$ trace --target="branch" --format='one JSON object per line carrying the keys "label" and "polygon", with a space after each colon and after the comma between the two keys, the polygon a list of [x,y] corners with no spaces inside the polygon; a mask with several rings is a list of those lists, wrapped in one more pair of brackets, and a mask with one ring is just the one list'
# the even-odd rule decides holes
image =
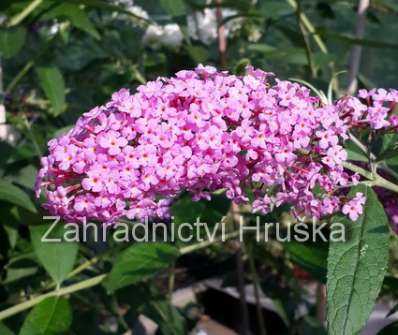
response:
{"label": "branch", "polygon": [[8,26],[14,26],[19,24],[20,23],[28,16],[39,6],[43,3],[43,0],[33,0],[29,5],[25,7],[23,11],[12,17],[9,22]]}
{"label": "branch", "polygon": [[73,285],[57,290],[52,291],[46,294],[41,295],[9,308],[0,312],[0,321],[33,307],[49,297],[58,297],[62,296],[83,290],[97,285],[101,283],[105,279],[106,275],[102,274],[92,278],[85,280]]}
{"label": "branch", "polygon": [[[348,76],[348,84],[347,93],[351,95],[357,90],[357,77],[359,70],[361,60],[362,46],[358,45],[354,45],[352,49],[349,67]],[[366,15],[370,4],[370,0],[359,0],[356,24],[355,31],[354,35],[355,39],[363,39],[365,31]]]}
{"label": "branch", "polygon": [[344,168],[345,168],[362,176],[368,179],[369,181],[368,185],[371,186],[376,186],[381,187],[394,192],[398,194],[398,185],[395,184],[389,181],[376,173],[373,173],[366,170],[354,164],[348,162],[344,162],[343,164]]}
{"label": "branch", "polygon": [[[40,295],[11,307],[0,312],[0,321],[31,308],[40,303],[47,298],[57,296],[62,296],[77,292],[100,284],[108,274],[101,274],[94,277],[63,288],[56,289],[47,293]],[[179,249],[181,255],[190,253],[204,248],[218,242],[227,240],[238,236],[240,231],[234,231],[220,239],[206,241],[183,248]],[[66,277],[70,278],[80,273],[94,265],[100,260],[97,256],[92,259],[87,261],[79,266]]]}
{"label": "branch", "polygon": [[227,42],[224,24],[223,21],[222,8],[221,3],[222,5],[222,0],[216,0],[216,6],[217,4],[216,11],[217,26],[218,38],[218,43],[220,62],[220,67],[225,68],[227,64],[226,52],[227,50]]}
{"label": "branch", "polygon": [[[313,37],[315,41],[322,53],[327,54],[328,50],[325,44],[318,33],[317,33],[315,28],[310,21],[306,15],[302,12],[301,11],[300,18],[304,26]],[[296,0],[286,0],[289,5],[296,10],[297,10],[298,5]]]}

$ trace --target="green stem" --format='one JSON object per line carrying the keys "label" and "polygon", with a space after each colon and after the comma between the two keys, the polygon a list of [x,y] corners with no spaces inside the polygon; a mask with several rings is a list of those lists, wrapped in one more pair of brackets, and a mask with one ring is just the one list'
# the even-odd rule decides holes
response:
{"label": "green stem", "polygon": [[[315,41],[322,53],[327,54],[328,50],[325,44],[322,40],[320,36],[316,32],[316,31],[314,27],[308,18],[305,14],[301,12],[300,14],[300,18],[304,26],[313,37]],[[289,5],[296,10],[297,10],[298,6],[298,4],[296,0],[286,0]]]}
{"label": "green stem", "polygon": [[267,334],[264,317],[261,303],[260,294],[260,282],[256,268],[253,255],[252,254],[252,250],[250,250],[250,251],[246,253],[248,257],[250,269],[252,276],[253,283],[254,287],[254,292],[256,304],[256,308],[258,323],[261,335],[267,335]]}
{"label": "green stem", "polygon": [[[56,288],[52,291],[35,297],[27,301],[22,302],[18,304],[0,312],[0,321],[33,307],[49,297],[58,296],[63,296],[69,294],[95,286],[101,283],[108,274],[101,274],[94,277],[64,288]],[[239,235],[239,231],[234,231],[221,239],[206,241],[180,249],[180,254],[182,255],[197,251],[207,247],[215,243],[231,239]],[[100,260],[96,257],[82,264],[70,273],[69,272],[68,279],[80,273],[95,264]]]}
{"label": "green stem", "polygon": [[92,278],[85,280],[73,285],[63,288],[49,292],[49,293],[38,296],[19,304],[9,308],[0,312],[0,321],[19,313],[31,308],[38,304],[47,298],[56,296],[58,297],[63,296],[86,289],[97,285],[101,283],[105,279],[106,275],[102,274]]}
{"label": "green stem", "polygon": [[[241,311],[242,317],[241,321],[242,325],[242,333],[246,335],[250,333],[249,319],[249,315],[246,297],[245,280],[245,272],[243,259],[243,255],[244,241],[240,241],[238,240],[236,244],[236,253],[235,257],[236,261],[237,288],[238,289],[241,307]],[[240,211],[240,206],[232,201],[229,214],[232,219],[232,223],[234,224],[235,228],[237,228],[244,224],[243,218],[239,215]]]}
{"label": "green stem", "polygon": [[374,160],[376,159],[375,155],[371,152],[368,152],[368,148],[357,138],[351,133],[349,133],[350,140],[362,151],[367,155],[370,155],[370,157],[373,161]]}
{"label": "green stem", "polygon": [[28,6],[24,8],[24,10],[11,18],[9,22],[8,26],[14,26],[19,24],[36,9],[43,1],[44,0],[33,0]]}
{"label": "green stem", "polygon": [[174,290],[175,284],[175,264],[173,264],[169,271],[168,284],[168,297],[169,303],[171,306],[172,302],[172,298]]}
{"label": "green stem", "polygon": [[302,12],[301,7],[301,0],[297,0],[296,5],[297,3],[296,10],[297,24],[299,28],[303,42],[305,46],[305,49],[308,65],[310,69],[311,75],[312,78],[316,78],[316,70],[312,54],[310,43],[308,36],[308,34],[303,24],[301,17]]}
{"label": "green stem", "polygon": [[24,115],[24,119],[26,128],[28,132],[28,134],[31,139],[36,151],[37,154],[40,158],[42,155],[41,149],[36,139],[36,137],[32,129],[32,127],[28,120],[27,121],[26,115]]}
{"label": "green stem", "polygon": [[201,242],[196,244],[181,248],[180,250],[180,254],[182,255],[186,254],[203,249],[207,247],[216,243],[225,241],[233,238],[239,236],[240,232],[239,231],[235,231],[225,235],[223,239],[219,238],[219,239],[210,240]]}
{"label": "green stem", "polygon": [[398,185],[395,184],[389,181],[376,173],[372,173],[354,164],[348,162],[344,162],[343,164],[344,168],[345,168],[362,176],[366,178],[370,181],[369,185],[372,186],[376,186],[384,188],[394,192],[398,193]]}
{"label": "green stem", "polygon": [[398,180],[398,173],[396,172],[392,169],[384,162],[380,162],[380,163],[379,167],[383,170],[385,171],[393,177]]}
{"label": "green stem", "polygon": [[95,257],[83,263],[75,269],[68,274],[67,279],[69,279],[82,272],[87,269],[91,267],[99,261],[99,257]]}
{"label": "green stem", "polygon": [[32,67],[33,67],[34,63],[33,61],[30,61],[22,68],[7,87],[6,89],[6,93],[11,93],[11,92],[16,86],[19,82],[29,71]]}

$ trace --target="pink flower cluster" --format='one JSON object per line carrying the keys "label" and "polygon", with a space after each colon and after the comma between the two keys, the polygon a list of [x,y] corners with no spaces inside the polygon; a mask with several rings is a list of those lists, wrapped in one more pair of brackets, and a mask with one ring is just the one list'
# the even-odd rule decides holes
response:
{"label": "pink flower cluster", "polygon": [[385,106],[379,102],[384,92],[361,92],[361,98],[372,101],[372,107],[368,107],[355,98],[342,99],[336,105],[322,105],[318,98],[311,96],[309,89],[296,83],[272,79],[272,74],[249,67],[246,76],[237,76],[218,71],[214,68],[200,65],[193,71],[181,71],[171,78],[160,78],[139,87],[134,95],[125,88],[113,94],[111,101],[84,114],[67,134],[49,142],[49,155],[42,158],[42,167],[37,178],[36,189],[38,194],[44,188],[47,199],[45,206],[52,214],[59,215],[68,220],[89,220],[114,223],[118,218],[140,219],[147,217],[168,217],[171,201],[183,191],[191,192],[194,200],[211,198],[212,191],[224,189],[228,198],[238,203],[248,203],[247,190],[254,196],[253,211],[266,213],[283,203],[291,204],[296,215],[326,216],[342,210],[353,220],[362,212],[363,197],[358,196],[349,202],[341,193],[341,189],[356,183],[359,178],[344,171],[343,163],[348,157],[341,144],[353,122],[369,122],[375,129],[395,121],[386,119]]}
{"label": "pink flower cluster", "polygon": [[342,209],[342,213],[348,216],[352,221],[356,221],[363,212],[363,205],[365,204],[366,200],[363,194],[359,192],[357,192],[355,197],[350,200],[343,205]]}
{"label": "pink flower cluster", "polygon": [[364,89],[359,91],[358,97],[346,96],[337,101],[336,106],[339,110],[341,118],[349,121],[351,127],[362,128],[366,128],[376,130],[396,130],[398,126],[398,115],[395,110],[398,103],[398,90],[373,89],[369,91]]}

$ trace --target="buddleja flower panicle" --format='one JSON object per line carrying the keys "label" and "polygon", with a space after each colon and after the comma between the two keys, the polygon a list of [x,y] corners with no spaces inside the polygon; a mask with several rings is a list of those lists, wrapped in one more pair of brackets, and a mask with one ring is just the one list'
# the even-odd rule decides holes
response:
{"label": "buddleja flower panicle", "polygon": [[251,188],[254,196],[253,211],[265,213],[284,203],[292,205],[297,216],[303,214],[319,217],[332,214],[343,209],[353,219],[361,210],[362,199],[348,205],[346,198],[341,196],[341,189],[357,182],[359,178],[344,171],[343,163],[348,157],[341,143],[348,138],[348,131],[356,122],[365,121],[377,129],[393,122],[387,119],[384,107],[380,107],[378,101],[381,92],[359,93],[362,99],[372,99],[376,111],[356,98],[343,99],[334,105],[323,105],[317,97],[312,96],[309,89],[296,83],[274,79],[273,74],[247,67],[247,75],[240,76],[218,71],[212,67],[199,65],[194,71],[179,71],[173,78],[159,78],[137,88],[135,95],[125,88],[115,93],[109,102],[82,115],[74,127],[66,134],[49,142],[49,155],[42,158],[42,166],[36,182],[37,193],[44,189],[47,199],[45,206],[52,214],[61,216],[68,220],[91,220],[103,222],[114,222],[120,218],[139,219],[146,217],[168,217],[171,201],[182,192],[190,192],[195,200],[211,198],[211,193],[222,188],[226,190],[226,197],[238,203],[248,203],[246,189]]}

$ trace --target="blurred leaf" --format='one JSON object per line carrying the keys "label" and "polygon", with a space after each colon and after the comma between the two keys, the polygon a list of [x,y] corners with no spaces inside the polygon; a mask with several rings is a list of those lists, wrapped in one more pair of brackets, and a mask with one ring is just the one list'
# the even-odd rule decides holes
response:
{"label": "blurred leaf", "polygon": [[174,204],[172,207],[172,214],[174,218],[174,222],[178,224],[183,223],[194,223],[199,218],[207,223],[216,223],[221,221],[228,211],[230,207],[230,200],[226,198],[226,196],[222,194],[218,195],[213,194],[211,201],[204,200],[198,201],[193,201],[191,197],[188,195],[181,196]]}
{"label": "blurred leaf", "polygon": [[0,321],[0,334],[3,335],[15,335],[15,333],[13,332],[2,323]]}
{"label": "blurred leaf", "polygon": [[277,60],[282,59],[287,63],[291,64],[304,65],[308,63],[306,54],[304,49],[298,48],[284,48],[278,49],[273,47],[266,44],[248,44],[248,50],[258,52],[263,54],[268,60],[275,59]]}
{"label": "blurred leaf", "polygon": [[12,264],[14,265],[7,267],[7,275],[4,281],[4,284],[8,284],[20,281],[21,279],[29,277],[34,275],[38,272],[39,268],[36,266],[25,266],[16,264]]}
{"label": "blurred leaf", "polygon": [[189,54],[195,62],[196,63],[205,63],[207,60],[209,56],[208,51],[204,48],[200,46],[188,46],[186,47]]}
{"label": "blurred leaf", "polygon": [[296,30],[289,27],[288,25],[276,24],[275,27],[277,29],[291,42],[292,46],[305,49],[305,44],[301,34]]}
{"label": "blurred leaf", "polygon": [[118,289],[138,282],[149,278],[159,273],[159,271],[163,270],[169,267],[178,256],[178,250],[171,245],[159,243],[138,243],[130,247],[121,253],[116,259],[109,275],[105,281],[104,285],[108,292],[112,292]]}
{"label": "blurred leaf", "polygon": [[241,59],[235,64],[233,72],[237,74],[238,75],[244,75],[246,72],[246,66],[251,64],[250,61],[250,59],[246,58],[242,58],[244,59]]}
{"label": "blurred leaf", "polygon": [[23,27],[14,27],[10,28],[0,28],[0,55],[5,58],[10,58],[16,55],[21,49],[24,45],[26,36],[26,29]]}
{"label": "blurred leaf", "polygon": [[20,335],[48,335],[67,334],[72,322],[72,309],[69,303],[66,299],[58,297],[52,297],[43,301],[39,304],[30,312],[25,321],[19,334]]}
{"label": "blurred leaf", "polygon": [[91,35],[96,39],[100,39],[100,35],[94,26],[91,22],[86,12],[82,9],[76,4],[70,3],[61,3],[61,4],[48,12],[43,16],[43,19],[60,18],[64,18],[70,21],[72,25],[86,32]]}
{"label": "blurred leaf", "polygon": [[378,331],[377,335],[394,335],[398,334],[398,321],[397,321],[390,324],[384,328],[379,332]]}
{"label": "blurred leaf", "polygon": [[304,316],[303,333],[305,335],[328,335],[324,327],[319,320],[313,317],[307,316],[305,318]]}
{"label": "blurred leaf", "polygon": [[174,222],[178,224],[182,223],[191,222],[195,222],[198,217],[201,217],[205,210],[206,206],[205,202],[199,201],[194,202],[189,196],[183,196],[174,203],[171,211],[174,218]]}
{"label": "blurred leaf", "polygon": [[317,3],[316,8],[320,13],[322,17],[329,19],[335,19],[336,16],[331,6],[325,1],[321,1]]}
{"label": "blurred leaf", "polygon": [[289,311],[287,310],[286,301],[282,300],[284,299],[276,298],[270,298],[272,301],[275,313],[279,316],[287,327],[291,324],[291,322],[289,316]]}
{"label": "blurred leaf", "polygon": [[14,204],[27,210],[31,212],[36,213],[37,211],[33,203],[30,198],[26,193],[16,186],[15,186],[9,182],[0,179],[0,200],[8,202]]}
{"label": "blurred leaf", "polygon": [[294,9],[285,1],[272,1],[266,0],[263,4],[259,10],[263,17],[267,19],[273,19],[275,20],[282,16],[286,15],[290,15],[294,13]]}
{"label": "blurred leaf", "polygon": [[59,137],[66,134],[69,131],[75,126],[72,125],[68,125],[70,126],[66,126],[59,129],[54,133],[54,137]]}
{"label": "blurred leaf", "polygon": [[8,143],[2,140],[0,140],[0,151],[2,159],[0,162],[0,167],[2,167],[6,165],[8,161],[9,158],[14,154],[15,154],[15,148]]}
{"label": "blurred leaf", "polygon": [[53,66],[44,66],[37,68],[37,72],[39,80],[40,85],[48,99],[50,100],[52,107],[52,115],[57,116],[64,111],[66,107],[65,100],[65,86],[64,79],[61,73],[57,67]]}
{"label": "blurred leaf", "polygon": [[143,314],[159,325],[160,331],[162,335],[184,335],[188,334],[184,318],[175,306],[166,301],[152,301],[145,305],[142,311]]}
{"label": "blurred leaf", "polygon": [[[19,24],[32,14],[35,10],[43,4],[44,0],[32,0],[27,3],[23,3],[21,0],[23,7],[19,9],[17,13],[9,18],[8,21],[8,26],[15,26]],[[21,1],[14,1],[15,3],[19,3]]]}
{"label": "blurred leaf", "polygon": [[365,39],[359,39],[352,36],[352,35],[334,32],[322,29],[318,29],[320,30],[317,30],[316,34],[338,40],[347,43],[351,45],[359,45],[367,47],[378,48],[383,48],[394,49],[398,48],[398,44],[389,43],[385,42],[378,41]]}
{"label": "blurred leaf", "polygon": [[62,239],[63,234],[65,233],[65,229],[63,225],[59,224],[48,236],[45,236],[51,225],[45,225],[30,227],[31,238],[34,250],[39,260],[49,274],[56,283],[60,285],[71,271],[72,270],[76,260],[78,249],[78,244],[70,242],[49,242],[41,241],[43,237],[47,237],[47,239]]}
{"label": "blurred leaf", "polygon": [[371,148],[372,153],[376,156],[378,161],[382,161],[385,160],[393,165],[394,160],[398,162],[398,160],[396,160],[398,151],[397,144],[398,134],[385,134],[376,138],[373,142]]}
{"label": "blurred leaf", "polygon": [[11,249],[15,248],[18,237],[18,228],[20,224],[21,218],[20,219],[18,208],[15,206],[10,206],[1,206],[0,210],[2,214],[0,220],[2,226],[6,232],[8,237],[8,241]]}
{"label": "blurred leaf", "polygon": [[130,16],[140,20],[144,22],[149,23],[149,20],[143,17],[141,17],[136,14],[132,11],[123,8],[123,7],[112,4],[107,1],[103,0],[66,0],[70,3],[75,3],[81,5],[85,5],[90,7],[99,8],[124,14],[126,14]]}
{"label": "blurred leaf", "polygon": [[254,44],[249,44],[248,46],[248,50],[258,52],[269,53],[274,52],[278,51],[276,50],[278,49],[273,46],[263,43],[258,43]]}
{"label": "blurred leaf", "polygon": [[330,242],[328,261],[327,290],[328,294],[328,335],[350,335],[358,333],[366,323],[381,288],[388,264],[389,246],[389,235],[388,220],[383,208],[372,189],[363,185],[358,185],[350,190],[349,197],[361,191],[367,199],[363,213],[355,223],[340,215],[333,221],[343,223],[347,228],[346,235],[349,239],[345,242]]}
{"label": "blurred leaf", "polygon": [[37,173],[37,169],[32,165],[28,165],[16,171],[11,175],[7,175],[7,179],[9,179],[17,184],[27,188],[29,189],[33,189]]}
{"label": "blurred leaf", "polygon": [[7,233],[9,245],[10,244],[11,249],[15,248],[17,242],[18,236],[18,231],[16,227],[14,226],[8,225],[4,225],[4,229]]}
{"label": "blurred leaf", "polygon": [[364,162],[368,162],[368,158],[363,151],[361,151],[355,143],[350,140],[349,141],[345,141],[344,146],[345,149],[348,155],[348,159],[350,160]]}
{"label": "blurred leaf", "polygon": [[327,258],[328,252],[326,243],[302,243],[295,241],[284,244],[285,248],[290,255],[293,261],[303,269],[309,273],[315,278],[323,283],[326,283],[326,270]]}
{"label": "blurred leaf", "polygon": [[358,75],[358,79],[359,83],[367,89],[371,89],[376,87],[377,86],[373,81],[366,77],[363,73],[359,73]]}
{"label": "blurred leaf", "polygon": [[[61,49],[55,50],[55,62],[62,70],[77,71],[81,70],[92,62],[100,59],[104,59],[107,57],[106,50],[106,40],[102,39],[101,44],[104,48],[104,49],[100,47],[98,43],[94,40],[90,38],[79,38],[78,40],[74,40],[69,43],[67,50]],[[113,47],[117,47],[113,42]]]}
{"label": "blurred leaf", "polygon": [[186,12],[186,4],[185,6],[184,0],[160,0],[160,4],[165,11],[172,16],[180,16],[185,14]]}

